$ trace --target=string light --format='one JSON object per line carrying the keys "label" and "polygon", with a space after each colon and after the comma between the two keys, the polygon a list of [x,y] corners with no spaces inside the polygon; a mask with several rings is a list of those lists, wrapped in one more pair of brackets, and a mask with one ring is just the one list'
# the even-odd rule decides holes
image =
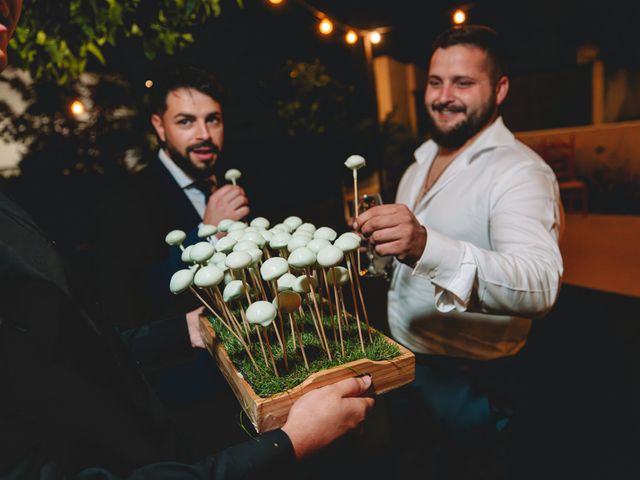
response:
{"label": "string light", "polygon": [[283,3],[283,0],[267,0],[273,5],[279,5]]}
{"label": "string light", "polygon": [[328,35],[333,31],[334,27],[332,21],[327,18],[323,18],[319,24],[318,28],[321,34],[326,35]]}
{"label": "string light", "polygon": [[380,33],[376,31],[374,31],[370,33],[369,38],[372,44],[379,44],[382,38]]}
{"label": "string light", "polygon": [[76,116],[79,116],[85,113],[85,108],[82,102],[78,100],[76,100],[71,103],[70,108],[71,113]]}
{"label": "string light", "polygon": [[345,36],[345,40],[348,44],[352,45],[356,43],[358,39],[358,37],[357,33],[353,30],[349,30]]}
{"label": "string light", "polygon": [[146,88],[152,88],[154,83],[153,82],[153,81],[149,79],[147,80],[146,80],[144,84]]}
{"label": "string light", "polygon": [[466,22],[467,16],[464,10],[460,9],[456,9],[453,14],[452,17],[453,24],[460,25]]}

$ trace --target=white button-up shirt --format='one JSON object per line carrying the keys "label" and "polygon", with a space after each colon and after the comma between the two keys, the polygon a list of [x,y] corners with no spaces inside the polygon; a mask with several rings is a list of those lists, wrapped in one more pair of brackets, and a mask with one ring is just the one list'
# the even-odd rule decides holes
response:
{"label": "white button-up shirt", "polygon": [[549,166],[534,152],[516,139],[499,118],[469,146],[459,154],[419,202],[415,203],[439,147],[432,141],[425,142],[415,152],[416,161],[405,173],[399,186],[396,202],[408,205],[428,233],[424,253],[413,269],[396,261],[389,294],[388,316],[392,335],[415,352],[483,359],[489,359],[514,354],[525,345],[532,319],[544,316],[553,305],[559,291],[563,267],[558,244],[564,219],[556,178]]}
{"label": "white button-up shirt", "polygon": [[194,179],[187,175],[167,154],[164,149],[160,149],[158,155],[160,160],[172,176],[183,191],[202,219],[204,216],[206,205],[204,192],[193,186]]}

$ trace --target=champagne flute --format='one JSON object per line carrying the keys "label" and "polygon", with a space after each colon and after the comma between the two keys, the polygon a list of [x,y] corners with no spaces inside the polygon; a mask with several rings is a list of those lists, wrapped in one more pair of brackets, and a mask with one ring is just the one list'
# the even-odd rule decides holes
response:
{"label": "champagne flute", "polygon": [[[382,276],[386,275],[386,265],[387,261],[385,260],[376,253],[374,246],[370,243],[368,243],[367,252],[368,265],[366,271],[365,276]],[[383,203],[380,193],[376,192],[372,193],[367,193],[360,196],[359,203],[359,211],[361,213],[377,205],[382,205]]]}

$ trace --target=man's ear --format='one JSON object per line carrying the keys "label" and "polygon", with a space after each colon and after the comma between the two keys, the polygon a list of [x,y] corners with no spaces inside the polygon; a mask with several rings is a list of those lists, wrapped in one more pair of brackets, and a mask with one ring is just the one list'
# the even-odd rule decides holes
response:
{"label": "man's ear", "polygon": [[507,76],[502,76],[498,81],[496,87],[496,105],[499,106],[503,103],[507,96],[509,89],[509,80]]}
{"label": "man's ear", "polygon": [[163,121],[161,117],[154,113],[151,117],[151,122],[161,143],[165,143],[166,141],[165,131]]}

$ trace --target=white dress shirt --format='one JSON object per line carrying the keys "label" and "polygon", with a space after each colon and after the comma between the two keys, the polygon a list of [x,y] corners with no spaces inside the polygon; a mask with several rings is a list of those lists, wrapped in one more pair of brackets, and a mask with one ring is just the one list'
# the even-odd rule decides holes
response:
{"label": "white dress shirt", "polygon": [[183,171],[167,154],[164,149],[160,149],[158,155],[160,160],[170,173],[193,205],[202,220],[206,207],[204,192],[193,186],[194,180]]}
{"label": "white dress shirt", "polygon": [[557,182],[553,171],[537,154],[516,139],[499,117],[475,142],[459,154],[419,202],[414,205],[439,147],[432,141],[425,142],[415,152],[416,161],[405,173],[399,186],[396,202],[408,205],[427,230],[427,243],[422,256],[413,269],[396,261],[390,288],[388,309],[390,328],[394,337],[415,352],[481,359],[489,359],[514,354],[525,345],[532,319],[542,317],[553,306],[560,288],[563,266],[558,244],[564,220]]}

